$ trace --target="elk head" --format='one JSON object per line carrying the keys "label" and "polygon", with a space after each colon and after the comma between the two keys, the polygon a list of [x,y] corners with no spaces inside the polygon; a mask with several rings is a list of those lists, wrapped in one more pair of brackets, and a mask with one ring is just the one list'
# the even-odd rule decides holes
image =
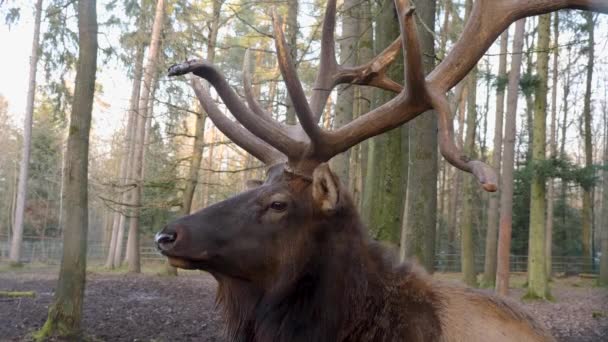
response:
{"label": "elk head", "polygon": [[[245,58],[243,77],[246,103],[236,94],[220,71],[213,65],[203,60],[193,60],[172,66],[168,71],[171,76],[191,73],[207,80],[239,123],[228,119],[212,100],[207,88],[196,78],[192,78],[192,85],[202,106],[216,126],[229,138],[269,167],[266,181],[258,187],[173,222],[157,235],[157,244],[174,266],[206,269],[218,274],[249,279],[278,271],[286,257],[280,253],[301,253],[305,247],[311,253],[318,247],[319,237],[337,233],[327,224],[359,219],[348,195],[324,163],[336,155],[369,138],[400,126],[429,109],[434,109],[438,117],[439,145],[442,155],[455,167],[473,174],[486,191],[497,190],[497,178],[495,172],[481,161],[469,160],[453,142],[452,117],[446,96],[447,92],[465,77],[499,34],[514,21],[525,16],[549,12],[562,8],[580,8],[607,11],[608,5],[604,0],[577,0],[549,2],[542,0],[476,1],[462,36],[442,62],[425,79],[414,19],[414,8],[405,0],[395,0],[401,34],[396,41],[366,64],[354,67],[339,66],[335,58],[334,39],[336,0],[329,0],[323,24],[319,70],[309,102],[299,80],[278,17],[273,15],[276,48],[280,70],[300,124],[284,125],[274,120],[254,98],[250,82],[248,53]],[[399,93],[393,99],[333,131],[326,131],[317,125],[332,89],[339,84],[354,84],[371,86]],[[398,55],[403,50],[405,68],[404,87],[388,78],[385,72]]]}

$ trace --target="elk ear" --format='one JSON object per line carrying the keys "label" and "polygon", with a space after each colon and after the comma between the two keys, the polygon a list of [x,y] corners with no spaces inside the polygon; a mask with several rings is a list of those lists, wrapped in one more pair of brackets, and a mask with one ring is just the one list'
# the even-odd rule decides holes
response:
{"label": "elk ear", "polygon": [[256,188],[260,186],[264,183],[262,180],[247,180],[246,183],[246,189],[249,190]]}
{"label": "elk ear", "polygon": [[329,215],[334,213],[339,208],[340,198],[340,182],[337,176],[332,172],[327,164],[323,163],[316,167],[313,173],[313,178],[312,191],[313,199],[317,207],[321,209],[322,212]]}

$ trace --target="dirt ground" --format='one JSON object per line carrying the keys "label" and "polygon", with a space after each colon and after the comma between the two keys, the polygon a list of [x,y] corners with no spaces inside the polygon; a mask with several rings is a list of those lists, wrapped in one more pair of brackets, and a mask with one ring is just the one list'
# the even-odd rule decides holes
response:
{"label": "dirt ground", "polygon": [[[189,272],[176,278],[162,277],[151,274],[134,275],[90,272],[88,276],[84,312],[84,327],[87,333],[102,341],[147,341],[151,342],[172,341],[222,341],[221,322],[214,308],[216,283],[209,275],[197,272]],[[556,302],[534,302],[522,304],[549,327],[559,341],[577,342],[608,341],[608,290],[593,287],[591,281],[574,278],[554,281],[552,291]],[[0,271],[0,290],[19,291],[36,291],[36,298],[0,299],[0,341],[26,341],[26,336],[44,323],[56,282],[56,270],[25,270],[15,271]],[[524,290],[516,287],[512,292],[513,298],[520,298]],[[445,280],[456,277],[452,275],[438,275]],[[517,286],[517,279],[512,283]]]}

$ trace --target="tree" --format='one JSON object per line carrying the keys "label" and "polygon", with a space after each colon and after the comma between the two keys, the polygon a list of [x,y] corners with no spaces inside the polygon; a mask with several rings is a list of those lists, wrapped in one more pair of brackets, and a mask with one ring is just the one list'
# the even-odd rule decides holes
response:
{"label": "tree", "polygon": [[496,291],[501,295],[505,296],[508,294],[509,284],[510,251],[512,226],[514,171],[516,128],[516,116],[518,97],[518,86],[520,78],[522,59],[522,54],[525,25],[525,19],[521,19],[516,22],[513,43],[510,70],[508,77],[507,94],[507,105],[505,119],[504,139],[503,140],[504,145],[501,175],[499,234],[497,252],[497,262]]}
{"label": "tree", "polygon": [[604,102],[603,115],[604,113],[604,150],[603,159],[604,169],[602,173],[602,218],[600,246],[601,255],[600,262],[600,270],[598,280],[598,284],[601,286],[608,286],[608,103]]}
{"label": "tree", "polygon": [[148,53],[148,59],[144,71],[141,93],[138,108],[137,123],[134,138],[134,155],[131,174],[137,185],[132,194],[131,204],[134,208],[130,219],[129,230],[128,249],[131,251],[126,253],[130,255],[129,261],[129,272],[139,273],[141,268],[139,254],[139,228],[141,208],[141,199],[143,188],[143,164],[145,147],[144,138],[145,136],[147,116],[151,93],[154,85],[153,80],[158,68],[158,58],[160,47],[160,36],[162,29],[164,18],[164,0],[157,0],[154,22],[152,28],[151,41]]}
{"label": "tree", "polygon": [[[343,5],[342,16],[342,36],[339,41],[340,51],[340,57],[339,64],[346,66],[355,66],[358,59],[357,46],[357,40],[360,34],[356,10],[360,3],[356,0],[345,0]],[[349,85],[345,85],[338,88],[338,95],[335,109],[334,128],[338,128],[353,120],[355,105],[355,88]],[[332,158],[330,165],[332,169],[341,180],[343,184],[349,184],[349,157],[351,153],[348,150]]]}
{"label": "tree", "polygon": [[[120,172],[118,185],[122,186],[126,186],[128,175],[130,171],[133,158],[133,145],[134,131],[137,118],[137,107],[139,102],[141,83],[143,72],[144,45],[140,44],[136,49],[134,57],[135,61],[133,75],[133,83],[130,97],[127,124],[124,141],[123,154],[120,163]],[[123,212],[118,210],[113,213],[112,229],[109,248],[105,266],[110,269],[120,266],[122,257],[122,252],[125,216]],[[121,203],[127,203],[129,193],[123,190],[119,198]]]}
{"label": "tree", "polygon": [[[498,74],[496,82],[496,108],[494,138],[493,142],[494,148],[492,155],[492,162],[491,166],[496,170],[501,170],[503,127],[504,105],[505,95],[507,58],[508,40],[508,29],[502,33],[500,40],[500,54],[498,70]],[[488,222],[487,225],[485,249],[484,272],[482,282],[482,287],[494,287],[496,276],[498,220],[500,192],[490,193],[487,217]]]}
{"label": "tree", "polygon": [[[586,28],[588,35],[588,47],[587,45],[588,60],[586,74],[586,83],[584,99],[583,114],[583,126],[585,157],[585,166],[589,171],[593,165],[593,157],[592,134],[591,128],[592,124],[591,109],[591,98],[594,61],[594,25],[593,14],[590,12],[585,12],[584,17],[586,21]],[[592,252],[591,247],[593,218],[592,209],[593,204],[592,193],[592,185],[586,184],[583,187],[582,220],[582,256],[586,258],[592,257]]]}
{"label": "tree", "polygon": [[[477,286],[477,283],[474,258],[474,245],[473,228],[474,222],[473,213],[475,197],[475,187],[472,176],[465,176],[463,190],[463,205],[461,221],[461,270],[464,283],[470,286]],[[467,79],[468,89],[466,131],[463,149],[465,154],[471,156],[475,154],[475,138],[477,122],[476,93],[477,95],[477,69],[475,66],[470,72]],[[469,19],[470,13],[473,5],[471,0],[467,0],[465,3],[466,10],[465,21]]]}
{"label": "tree", "polygon": [[[558,78],[559,44],[559,12],[554,12],[553,31],[554,36],[553,43],[554,50],[552,68],[552,83],[551,106],[551,115],[550,138],[549,142],[550,156],[553,158],[557,157],[556,128],[557,130],[557,100]],[[549,279],[551,278],[552,270],[553,220],[554,222],[554,180],[551,178],[548,185],[547,199],[546,238],[545,246],[546,272]]]}
{"label": "tree", "polygon": [[64,202],[62,218],[63,236],[63,253],[58,282],[54,300],[49,309],[48,317],[42,329],[35,334],[38,341],[54,335],[68,337],[73,339],[81,333],[82,307],[85,287],[88,220],[88,171],[89,137],[94,96],[97,59],[97,29],[96,0],[80,0],[77,5],[77,11],[79,39],[79,51],[66,154],[65,173],[62,196]]}
{"label": "tree", "polygon": [[23,142],[20,166],[16,205],[13,227],[13,236],[11,244],[10,259],[15,263],[19,263],[21,255],[21,247],[23,234],[27,187],[30,155],[31,149],[32,122],[33,118],[35,94],[36,90],[36,80],[37,66],[39,58],[39,50],[40,30],[42,6],[42,0],[37,0],[35,7],[34,36],[33,35],[30,63],[28,89],[26,101]]}
{"label": "tree", "polygon": [[[363,211],[363,217],[369,227],[372,238],[390,242],[396,245],[400,242],[401,217],[403,206],[403,176],[407,174],[402,165],[404,154],[402,147],[402,130],[407,128],[399,128],[373,138],[369,142],[367,169],[364,188]],[[376,18],[376,28],[374,44],[375,55],[378,54],[399,36],[399,28],[394,6],[392,0],[384,0],[379,4],[381,11]],[[374,105],[379,106],[392,98],[394,94],[387,91],[377,91],[374,100]],[[401,77],[403,65],[393,65],[387,74],[398,82]]]}
{"label": "tree", "polygon": [[[437,205],[438,149],[437,135],[427,133],[437,131],[437,114],[433,111],[428,111],[409,125],[409,159],[406,198],[404,207],[401,237],[401,257],[415,257],[429,272],[433,271],[435,251],[435,234],[437,222]],[[416,9],[418,18],[425,24],[418,24],[418,32],[420,39],[424,64],[425,74],[431,72],[435,66],[434,34],[430,30],[434,31],[436,1],[428,1],[418,3]],[[428,31],[425,27],[432,28]]]}
{"label": "tree", "polygon": [[531,184],[530,220],[528,270],[528,291],[525,297],[532,298],[546,299],[550,297],[545,264],[545,214],[546,178],[542,171],[541,163],[546,159],[545,153],[546,137],[546,113],[547,105],[549,45],[550,41],[550,14],[546,14],[539,17],[538,32],[537,83],[535,92],[533,126],[532,158],[531,162],[533,170]]}

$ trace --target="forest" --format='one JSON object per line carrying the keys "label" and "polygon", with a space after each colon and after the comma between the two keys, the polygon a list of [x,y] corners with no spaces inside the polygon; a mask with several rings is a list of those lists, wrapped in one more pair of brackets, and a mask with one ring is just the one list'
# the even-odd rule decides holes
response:
{"label": "forest", "polygon": [[[215,89],[194,75],[168,76],[170,66],[201,58],[217,67],[239,98],[285,126],[303,124],[274,47],[281,28],[305,95],[318,92],[317,73],[323,61],[324,14],[329,0],[103,0],[0,0],[0,37],[8,53],[0,58],[0,205],[0,301],[12,291],[44,292],[50,286],[55,295],[27,304],[36,317],[25,323],[14,317],[10,327],[0,328],[0,339],[19,340],[37,328],[34,339],[80,332],[83,312],[85,329],[103,340],[134,340],[128,328],[117,328],[116,335],[105,335],[89,327],[96,324],[82,299],[89,291],[106,277],[128,283],[116,275],[147,276],[159,287],[196,280],[200,274],[171,267],[155,246],[155,234],[172,221],[246,191],[251,180],[265,180],[269,164],[225,131],[247,125],[231,111]],[[548,304],[529,304],[560,341],[599,341],[608,334],[608,172],[608,2],[593,0],[590,5],[563,6],[515,21],[492,42],[465,77],[447,90],[448,127],[436,107],[384,133],[359,142],[329,160],[330,168],[348,190],[371,238],[394,250],[400,260],[414,260],[431,275],[501,295]],[[320,109],[319,128],[335,132],[397,97],[407,87],[408,60],[398,43],[402,31],[393,0],[338,0],[334,46],[339,66],[367,72],[368,81],[356,78],[335,86]],[[431,74],[456,52],[470,53],[457,43],[465,34],[472,43],[478,38],[465,25],[490,6],[488,0],[412,1],[424,77]],[[466,166],[481,163],[494,172],[497,179],[459,170],[443,155],[447,138]],[[555,304],[581,302],[572,320],[584,320],[576,331],[559,326]],[[160,335],[160,340],[204,340],[193,332],[191,338]],[[15,303],[10,298],[2,307],[8,320]],[[218,330],[215,318],[209,318],[212,335]],[[577,298],[580,283],[590,290]],[[139,339],[155,340],[141,329]],[[27,279],[38,271],[46,277]],[[584,314],[579,312],[587,303],[593,303]]]}

